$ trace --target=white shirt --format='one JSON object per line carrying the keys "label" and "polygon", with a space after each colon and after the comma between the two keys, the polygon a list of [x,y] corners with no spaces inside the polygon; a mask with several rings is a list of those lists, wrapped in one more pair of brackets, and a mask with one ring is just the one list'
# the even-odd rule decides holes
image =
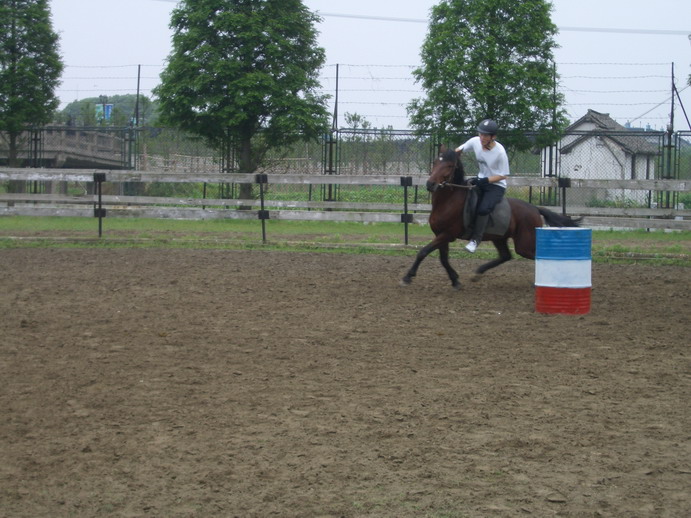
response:
{"label": "white shirt", "polygon": [[[494,145],[490,151],[483,148],[479,137],[477,136],[471,138],[456,149],[465,152],[469,150],[474,153],[479,166],[478,178],[488,178],[495,175],[508,176],[510,175],[509,163],[508,156],[503,146],[494,140]],[[493,184],[507,188],[507,181],[504,179]]]}

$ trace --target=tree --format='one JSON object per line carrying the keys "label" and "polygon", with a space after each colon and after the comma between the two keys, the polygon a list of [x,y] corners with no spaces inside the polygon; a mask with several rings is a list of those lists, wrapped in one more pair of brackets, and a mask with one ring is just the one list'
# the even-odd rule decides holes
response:
{"label": "tree", "polygon": [[360,129],[366,131],[372,128],[371,124],[366,118],[356,113],[345,112],[344,117],[348,129],[355,131]]}
{"label": "tree", "polygon": [[[428,96],[413,100],[408,107],[412,125],[420,131],[435,132],[442,138],[457,142],[459,137],[471,133],[481,119],[490,118],[496,120],[502,130],[502,139],[521,150],[535,144],[524,136],[524,131],[536,131],[547,143],[568,123],[561,105],[563,98],[556,90],[556,74],[553,63],[554,36],[558,30],[550,19],[551,3],[544,0],[443,0],[432,9],[428,33],[421,49],[422,66],[412,73]],[[507,135],[504,130],[521,130]]]}
{"label": "tree", "polygon": [[[139,126],[150,125],[155,118],[156,106],[146,95],[125,94],[108,96],[107,102],[113,105],[111,118],[107,125],[121,127],[130,125],[134,118],[137,111],[139,115]],[[60,113],[60,122],[78,126],[92,126],[97,124],[95,108],[103,100],[98,97],[90,97],[69,103]]]}
{"label": "tree", "polygon": [[6,136],[9,146],[9,165],[18,166],[18,147],[20,134],[30,127],[46,124],[50,121],[59,103],[55,93],[63,69],[63,65],[58,51],[58,35],[53,31],[48,4],[48,0],[4,0],[0,5],[0,129]]}
{"label": "tree", "polygon": [[[309,11],[300,0],[183,0],[172,15],[173,48],[155,94],[159,97],[161,121],[203,137],[212,148],[224,150],[227,157],[237,157],[239,173],[251,173],[257,170],[268,150],[287,146],[297,141],[319,138],[328,129],[329,121],[325,97],[318,94],[318,74],[325,61],[325,50],[317,45],[317,32],[313,25],[319,18]],[[240,196],[249,195],[246,188]]]}

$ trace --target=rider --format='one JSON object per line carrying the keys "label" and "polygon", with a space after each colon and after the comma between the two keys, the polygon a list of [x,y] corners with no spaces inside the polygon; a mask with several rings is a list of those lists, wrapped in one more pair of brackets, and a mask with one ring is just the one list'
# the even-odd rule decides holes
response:
{"label": "rider", "polygon": [[468,252],[474,253],[481,241],[491,212],[504,196],[507,185],[507,178],[510,174],[508,157],[504,147],[496,139],[498,128],[497,122],[490,119],[485,119],[476,127],[479,135],[471,138],[455,150],[459,153],[470,150],[474,152],[479,168],[479,172],[477,178],[470,179],[469,183],[477,187],[478,195],[478,201],[476,211],[476,217],[470,242],[465,247]]}

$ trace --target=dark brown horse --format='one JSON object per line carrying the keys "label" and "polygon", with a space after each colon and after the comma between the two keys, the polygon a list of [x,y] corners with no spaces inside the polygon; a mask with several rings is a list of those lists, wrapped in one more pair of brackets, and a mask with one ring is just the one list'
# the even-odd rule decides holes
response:
{"label": "dark brown horse", "polygon": [[[460,288],[457,272],[449,264],[449,244],[462,236],[464,228],[463,211],[470,188],[466,183],[462,165],[457,153],[452,150],[442,150],[441,155],[434,163],[426,187],[432,194],[432,208],[429,220],[430,226],[436,237],[419,251],[413,264],[401,281],[406,285],[411,283],[422,261],[432,252],[438,249],[441,263],[445,269],[455,290]],[[482,265],[475,271],[478,275],[513,258],[508,246],[508,238],[513,239],[515,251],[520,255],[531,260],[535,258],[536,238],[535,227],[543,227],[543,219],[549,226],[570,227],[578,226],[578,221],[543,208],[539,208],[521,200],[511,198],[507,198],[510,206],[511,216],[508,230],[502,235],[484,234],[483,240],[491,241],[499,253],[499,257]]]}

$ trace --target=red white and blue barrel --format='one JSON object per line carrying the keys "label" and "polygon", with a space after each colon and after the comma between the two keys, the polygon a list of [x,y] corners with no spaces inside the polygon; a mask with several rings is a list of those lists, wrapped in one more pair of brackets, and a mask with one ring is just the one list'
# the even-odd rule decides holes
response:
{"label": "red white and blue barrel", "polygon": [[536,229],[535,290],[535,303],[536,311],[542,313],[586,314],[590,311],[592,282],[591,277],[591,254],[592,230],[583,228],[548,227]]}

